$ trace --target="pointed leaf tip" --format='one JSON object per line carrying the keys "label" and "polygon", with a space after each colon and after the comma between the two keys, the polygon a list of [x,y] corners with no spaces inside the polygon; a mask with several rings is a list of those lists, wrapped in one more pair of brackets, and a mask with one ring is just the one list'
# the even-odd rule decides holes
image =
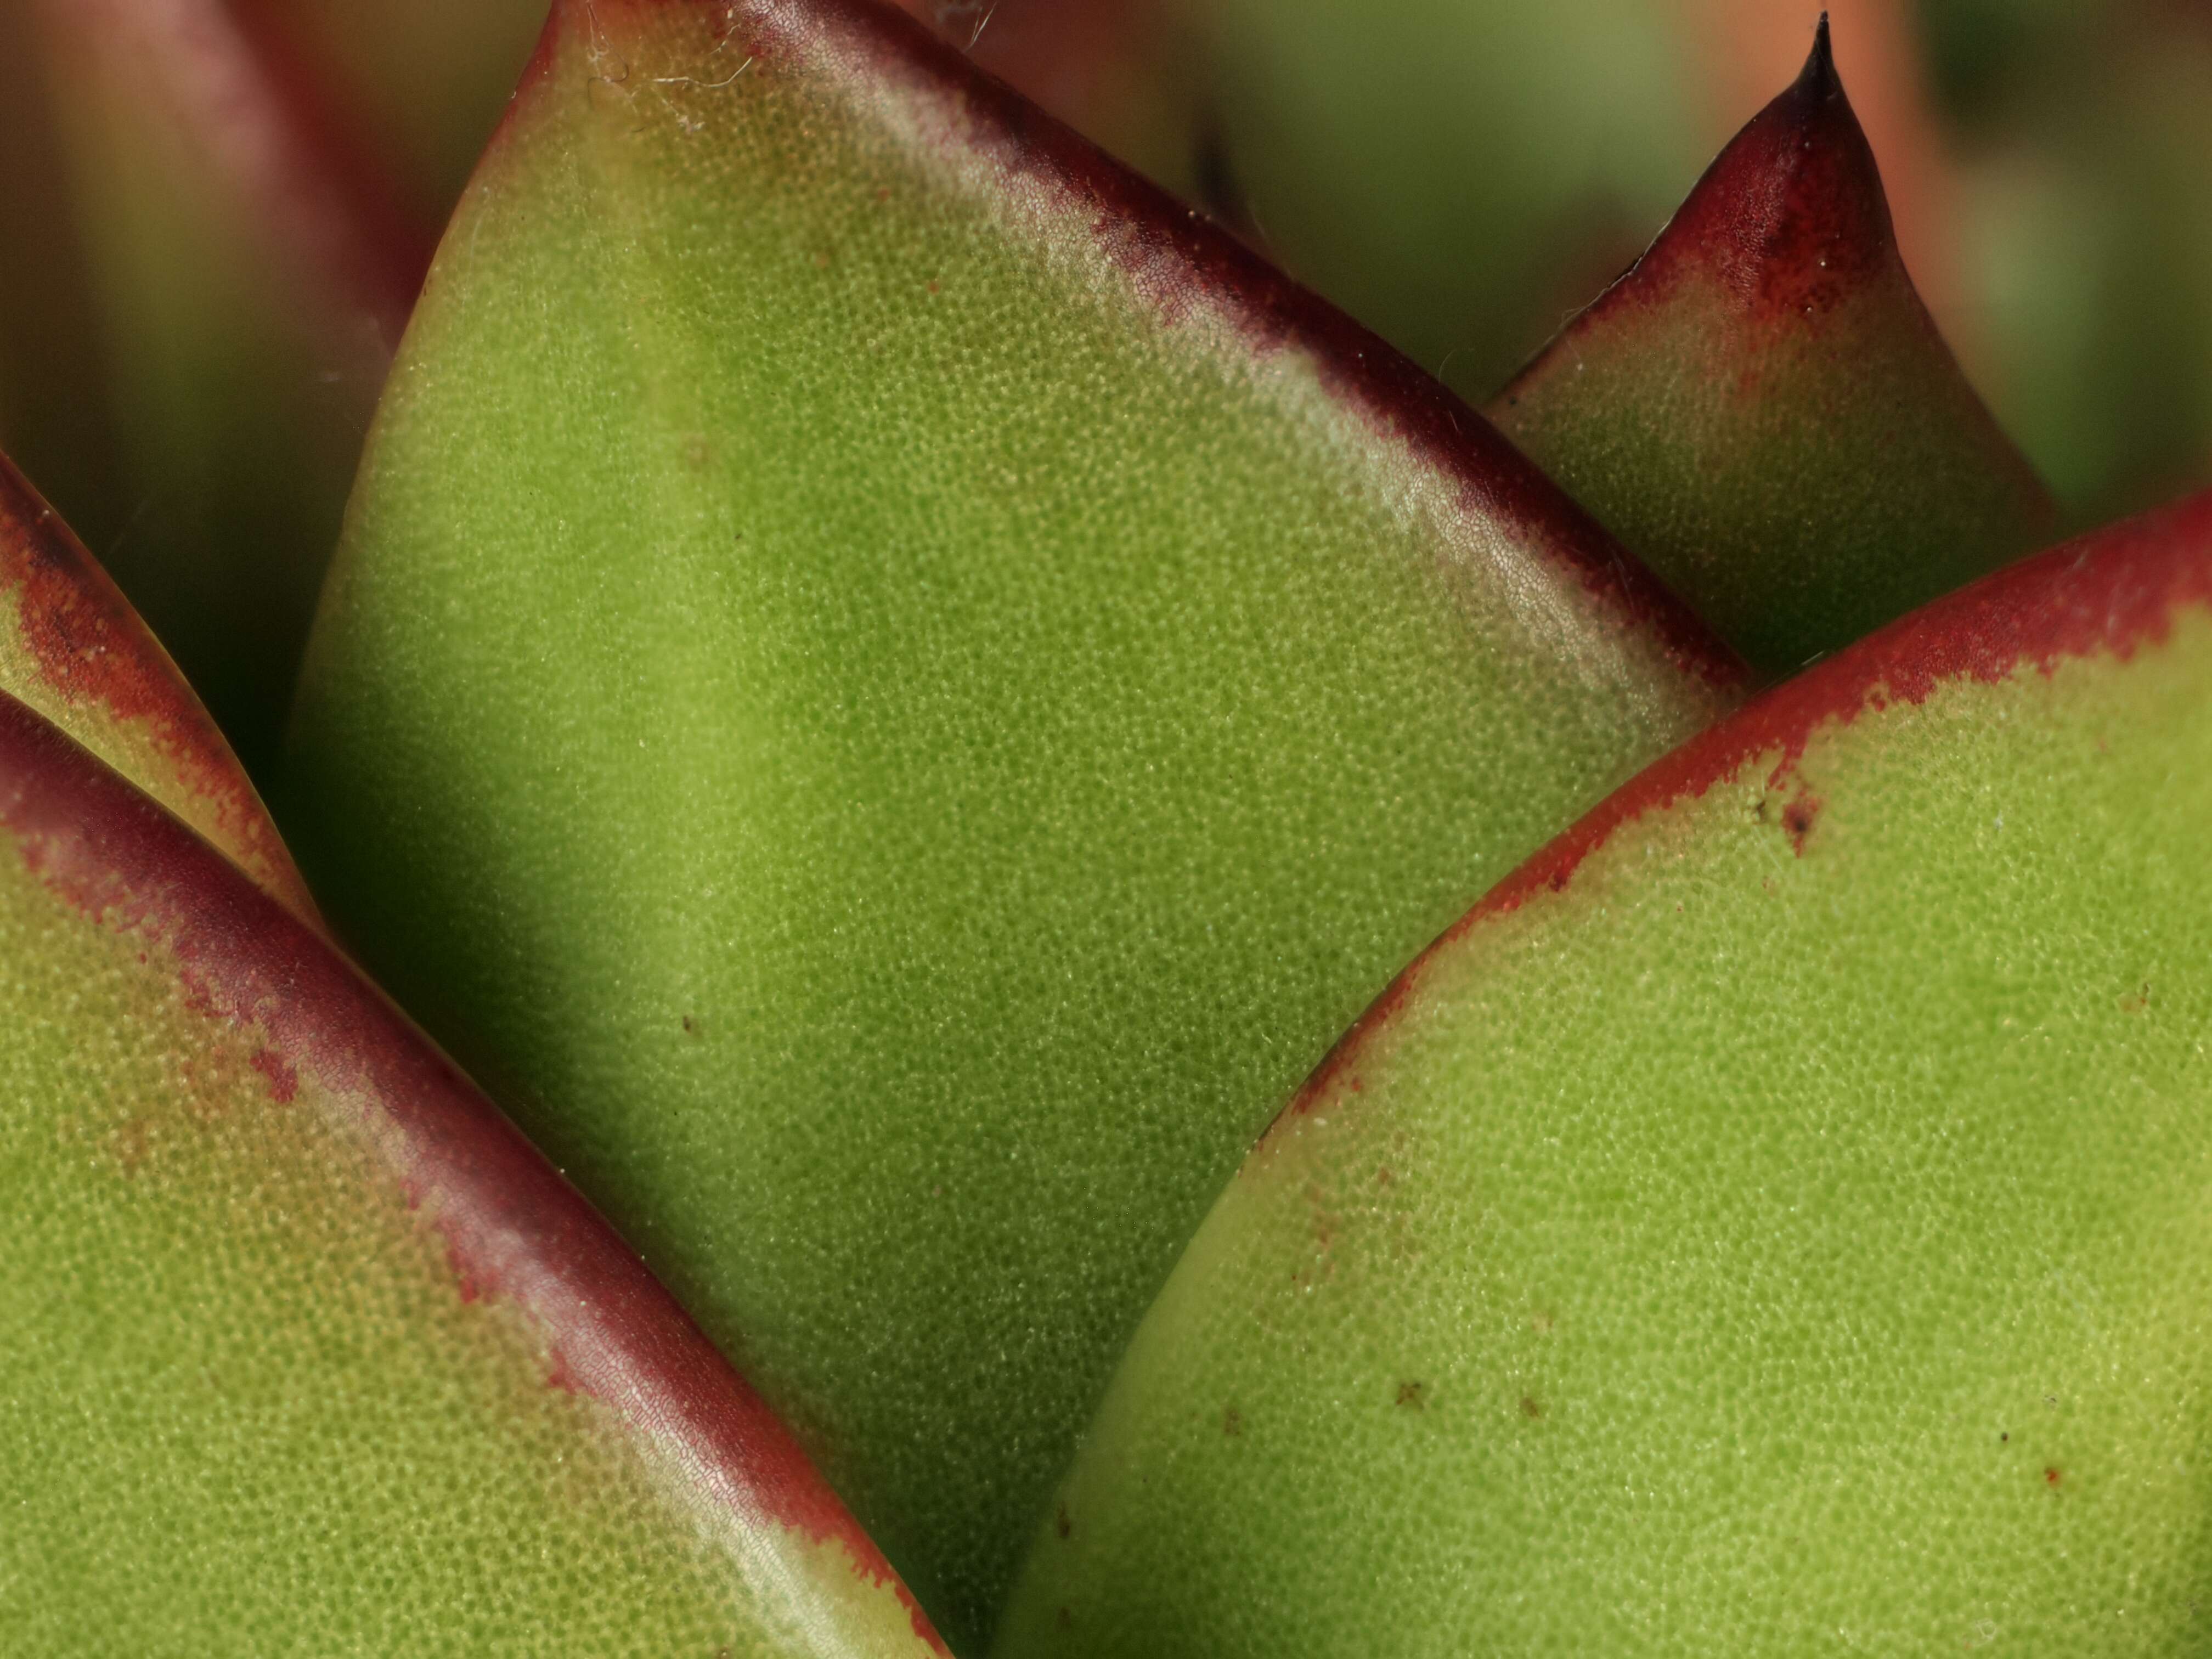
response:
{"label": "pointed leaf tip", "polygon": [[1841,86],[1833,59],[1829,13],[1823,9],[1820,15],[1812,47],[1796,83],[1799,87],[1817,88],[1823,96],[1841,93]]}
{"label": "pointed leaf tip", "polygon": [[1967,382],[1915,290],[1899,252],[1876,161],[1836,72],[1825,21],[1802,73],[1725,147],[1644,257],[1509,385],[1486,412],[1763,672],[1776,678],[2040,544],[2057,520],[2053,501]]}

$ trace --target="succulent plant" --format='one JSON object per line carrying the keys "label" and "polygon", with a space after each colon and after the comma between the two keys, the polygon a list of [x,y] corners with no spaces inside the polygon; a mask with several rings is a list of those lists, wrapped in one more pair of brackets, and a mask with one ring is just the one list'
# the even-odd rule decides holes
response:
{"label": "succulent plant", "polygon": [[[1204,67],[1241,8],[1137,0],[1007,17],[879,0],[558,0],[465,189],[439,183],[476,143],[459,90],[401,147],[395,81],[483,86],[532,8],[473,11],[440,54],[441,10],[193,0],[46,0],[1,24],[68,92],[12,193],[74,201],[57,274],[0,263],[25,315],[0,326],[0,433],[115,549],[116,586],[24,475],[0,462],[0,1081],[15,1223],[0,1250],[1,1624],[33,1650],[1149,1655],[2013,1646],[2059,1653],[2182,1650],[2207,1593],[2204,1059],[2212,895],[2185,849],[2212,771],[2212,502],[2191,501],[2052,548],[2062,510],[1976,394],[1913,288],[1820,21],[1803,73],[1725,149],[1646,253],[1478,410],[1273,265],[1258,205],[1297,197],[1298,144],[1359,117],[1362,76],[1309,118],[1296,102],[1327,14],[1300,0],[1236,76]],[[1426,273],[1364,289],[1358,238],[1317,240],[1328,180],[1281,226],[1416,349]],[[1080,137],[974,58],[1051,100],[1164,182]],[[79,374],[103,388],[96,419],[55,398]]]}

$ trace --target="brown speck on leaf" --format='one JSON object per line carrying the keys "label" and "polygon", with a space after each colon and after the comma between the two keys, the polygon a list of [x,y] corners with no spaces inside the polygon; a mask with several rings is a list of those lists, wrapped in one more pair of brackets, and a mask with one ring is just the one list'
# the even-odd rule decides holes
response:
{"label": "brown speck on leaf", "polygon": [[1235,1437],[1241,1436],[1243,1426],[1242,1413],[1232,1405],[1225,1410],[1223,1420],[1223,1431],[1225,1437]]}
{"label": "brown speck on leaf", "polygon": [[1378,1168],[1376,1178],[1376,1184],[1380,1187],[1389,1187],[1395,1178],[1392,1171],[1387,1165]]}
{"label": "brown speck on leaf", "polygon": [[688,1034],[697,1035],[698,1030],[696,1023],[692,1016],[686,1014],[681,1017],[682,1029]]}
{"label": "brown speck on leaf", "polygon": [[1072,1533],[1072,1519],[1064,1501],[1057,1506],[1054,1522],[1054,1527],[1057,1536],[1064,1540],[1068,1539]]}
{"label": "brown speck on leaf", "polygon": [[1801,794],[1789,803],[1783,813],[1783,825],[1797,855],[1803,856],[1807,839],[1814,828],[1820,809],[1820,800],[1808,794]]}
{"label": "brown speck on leaf", "polygon": [[817,251],[812,256],[812,264],[817,270],[826,270],[830,263],[830,254],[826,251]]}
{"label": "brown speck on leaf", "polygon": [[2063,1478],[2061,1471],[2053,1466],[2044,1470],[2044,1479],[2047,1486],[2056,1488],[2060,1485]]}
{"label": "brown speck on leaf", "polygon": [[1542,1405],[1531,1395],[1524,1395],[1520,1399],[1520,1410],[1524,1416],[1533,1420],[1542,1418],[1543,1411]]}
{"label": "brown speck on leaf", "polygon": [[1548,1313],[1540,1311],[1531,1315],[1531,1325],[1536,1332],[1542,1334],[1549,1334],[1555,1327],[1555,1318]]}
{"label": "brown speck on leaf", "polygon": [[932,278],[926,284],[926,291],[928,295],[936,295],[942,290],[939,283]]}
{"label": "brown speck on leaf", "polygon": [[1069,1608],[1063,1605],[1058,1607],[1056,1621],[1059,1628],[1064,1630],[1070,1628],[1072,1621]]}
{"label": "brown speck on leaf", "polygon": [[1396,1393],[1396,1403],[1399,1407],[1416,1410],[1425,1409],[1425,1384],[1418,1381],[1407,1381],[1398,1383]]}

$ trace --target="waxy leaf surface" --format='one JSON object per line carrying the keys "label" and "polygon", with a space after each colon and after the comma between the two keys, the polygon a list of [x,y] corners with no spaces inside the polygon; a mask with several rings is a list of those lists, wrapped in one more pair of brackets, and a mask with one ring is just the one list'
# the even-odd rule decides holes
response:
{"label": "waxy leaf surface", "polygon": [[401,215],[374,164],[351,143],[319,88],[248,24],[258,14],[216,0],[33,0],[27,9],[54,120],[52,159],[83,276],[33,321],[63,333],[89,327],[89,380],[37,386],[6,408],[8,447],[25,459],[180,664],[249,764],[258,770],[273,750],[368,416],[426,260],[431,237]]}
{"label": "waxy leaf surface", "polygon": [[64,522],[4,456],[0,456],[0,689],[45,717],[197,830],[260,885],[304,919],[316,921],[316,909],[258,796],[213,721],[161,646]]}
{"label": "waxy leaf surface", "polygon": [[2002,1650],[2054,1655],[2194,1652],[2212,1577],[2212,912],[2201,848],[2212,800],[2212,496],[2015,566],[1832,659],[1668,757],[1518,872],[1403,977],[1308,1084],[1208,1218],[1135,1341],[1007,1613],[1000,1653],[1237,1656]]}
{"label": "waxy leaf surface", "polygon": [[1483,422],[1406,363],[884,6],[597,3],[565,4],[446,242],[386,395],[309,655],[291,752],[295,842],[367,957],[618,1224],[777,1406],[955,1638],[981,1629],[1127,1334],[1253,1134],[1388,975],[1562,821],[1722,707],[1739,669]]}
{"label": "waxy leaf surface", "polygon": [[941,1654],[909,1599],[775,1419],[609,1229],[441,1056],[323,940],[159,806],[15,697],[0,692],[0,1182],[10,1218],[0,1243],[0,1481],[10,1496],[0,1543],[0,1626],[10,1651],[51,1656],[126,1652],[874,1656]]}
{"label": "waxy leaf surface", "polygon": [[1778,678],[2048,540],[2057,516],[2050,497],[1967,382],[1914,289],[1898,252],[1875,161],[1834,70],[1825,21],[1802,75],[1724,149],[1650,250],[1503,391],[1486,410],[1507,434],[1646,561],[1756,666]]}

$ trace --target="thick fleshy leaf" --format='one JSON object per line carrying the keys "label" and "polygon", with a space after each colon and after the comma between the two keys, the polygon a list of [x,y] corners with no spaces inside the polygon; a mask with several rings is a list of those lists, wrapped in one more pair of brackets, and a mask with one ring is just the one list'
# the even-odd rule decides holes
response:
{"label": "thick fleshy leaf", "polygon": [[[346,144],[313,85],[271,60],[222,0],[33,0],[76,233],[87,270],[100,368],[98,380],[8,409],[9,449],[39,461],[60,506],[177,659],[251,766],[272,749],[370,410],[425,262],[429,240],[398,213],[364,154]],[[58,447],[42,428],[103,400],[108,465],[98,494],[74,494],[84,479],[43,463]]]}
{"label": "thick fleshy leaf", "polygon": [[257,793],[214,723],[167,654],[74,535],[4,456],[0,456],[0,688],[45,717],[190,825],[298,915],[315,922],[316,909]]}
{"label": "thick fleshy leaf", "polygon": [[575,1192],[331,947],[162,810],[20,702],[0,692],[0,1179],[10,1219],[0,1243],[0,1477],[8,1492],[0,1626],[21,1653],[542,1653],[858,1656],[942,1652],[893,1576],[770,1413]]}
{"label": "thick fleshy leaf", "polygon": [[2212,1443],[2212,901],[2198,850],[2212,799],[2212,496],[2021,563],[1828,661],[1670,756],[1518,872],[1407,974],[1310,1082],[1209,1217],[1136,1340],[1008,1612],[1001,1654],[1299,1655],[2013,1650],[2037,1654],[2193,1652],[2212,1578],[2204,1460]]}
{"label": "thick fleshy leaf", "polygon": [[533,72],[451,231],[380,416],[301,691],[288,830],[356,942],[726,1340],[957,1640],[981,1627],[1119,1350],[1188,1232],[1280,1098],[1400,964],[1573,811],[1719,708],[1735,668],[1497,434],[1412,367],[881,5],[578,2],[560,8]]}
{"label": "thick fleshy leaf", "polygon": [[1968,384],[1918,297],[1899,256],[1875,161],[1834,71],[1825,19],[1802,75],[1725,149],[1650,251],[1499,394],[1486,410],[1509,436],[1662,575],[1758,667],[1778,676],[2040,544],[2056,524],[2051,498]]}

